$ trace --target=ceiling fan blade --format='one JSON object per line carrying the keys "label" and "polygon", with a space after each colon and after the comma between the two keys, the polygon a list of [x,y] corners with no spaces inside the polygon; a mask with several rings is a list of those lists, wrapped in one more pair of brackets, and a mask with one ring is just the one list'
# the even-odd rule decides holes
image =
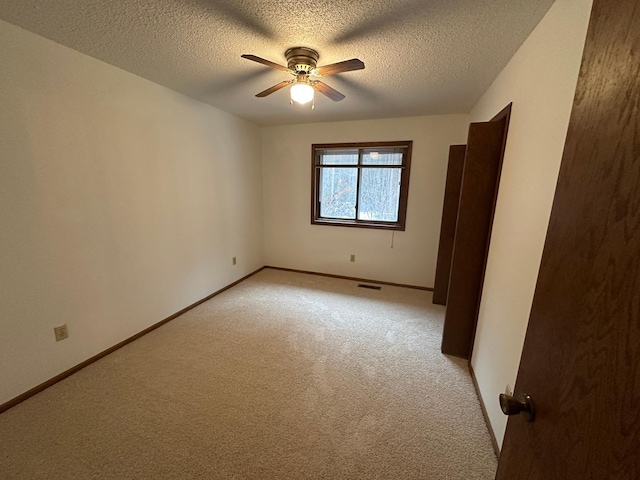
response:
{"label": "ceiling fan blade", "polygon": [[256,97],[265,97],[291,84],[291,80],[286,80],[288,81],[283,81],[257,94],[256,93]]}
{"label": "ceiling fan blade", "polygon": [[313,82],[313,87],[321,93],[329,98],[334,101],[339,101],[345,98],[343,94],[334,89],[328,85],[320,81]]}
{"label": "ceiling fan blade", "polygon": [[315,69],[315,74],[320,76],[324,76],[347,72],[351,71],[364,69],[365,67],[364,63],[360,60],[356,58],[344,61],[332,64],[319,67]]}
{"label": "ceiling fan blade", "polygon": [[249,54],[242,54],[241,57],[273,68],[283,71],[288,72],[292,72],[289,68],[283,66],[257,56]]}

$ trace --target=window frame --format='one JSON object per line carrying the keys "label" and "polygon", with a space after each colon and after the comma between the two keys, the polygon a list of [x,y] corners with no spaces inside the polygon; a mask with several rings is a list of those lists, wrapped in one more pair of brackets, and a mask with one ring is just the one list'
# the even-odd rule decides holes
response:
{"label": "window frame", "polygon": [[[405,231],[408,198],[411,158],[413,141],[392,141],[390,142],[362,142],[340,143],[312,144],[311,159],[311,224],[363,228]],[[396,222],[369,220],[358,220],[359,197],[362,171],[369,168],[389,168],[400,169],[401,175],[398,208],[398,217]],[[320,217],[320,173],[323,168],[357,168],[356,205],[355,219],[343,219]],[[402,159],[402,164],[398,166],[392,165],[366,165],[362,164],[363,150],[374,149],[376,148],[401,148],[405,149]],[[350,165],[320,165],[318,151],[331,150],[338,150],[353,149],[358,151],[358,163]]]}

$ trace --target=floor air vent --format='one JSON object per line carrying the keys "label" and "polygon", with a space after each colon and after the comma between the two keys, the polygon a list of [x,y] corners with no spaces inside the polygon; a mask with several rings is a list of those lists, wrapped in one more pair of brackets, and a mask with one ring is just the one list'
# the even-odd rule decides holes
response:
{"label": "floor air vent", "polygon": [[358,284],[358,287],[363,288],[365,288],[375,290],[381,290],[381,288],[383,287],[379,286],[364,284]]}

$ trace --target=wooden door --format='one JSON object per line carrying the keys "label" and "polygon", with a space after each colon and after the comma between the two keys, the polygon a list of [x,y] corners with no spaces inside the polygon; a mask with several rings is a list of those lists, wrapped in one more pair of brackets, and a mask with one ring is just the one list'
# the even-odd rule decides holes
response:
{"label": "wooden door", "polygon": [[433,304],[446,305],[456,227],[464,161],[466,149],[466,145],[451,145],[450,147],[444,198],[439,245],[434,286],[433,299]]}
{"label": "wooden door", "polygon": [[505,145],[511,106],[509,105],[490,121],[470,124],[463,171],[446,304],[447,305],[441,349],[443,353],[470,359],[477,323],[478,309],[484,277],[492,225]]}
{"label": "wooden door", "polygon": [[640,2],[636,0],[595,0],[538,280],[516,386],[516,393],[529,393],[538,412],[536,420],[528,424],[521,416],[510,417],[496,477],[500,480],[569,480],[580,479],[635,480],[640,478],[640,38]]}

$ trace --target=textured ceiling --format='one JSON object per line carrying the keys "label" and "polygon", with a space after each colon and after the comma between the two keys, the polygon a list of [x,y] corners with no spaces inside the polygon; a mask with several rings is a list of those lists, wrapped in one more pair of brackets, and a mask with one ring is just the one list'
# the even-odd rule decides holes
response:
{"label": "textured ceiling", "polygon": [[[79,51],[261,125],[468,112],[551,6],[552,0],[128,0],[0,0],[0,18]],[[322,78],[326,83],[345,94],[347,98],[337,103],[317,94],[315,111],[308,106],[289,105],[287,88],[264,98],[255,98],[255,94],[289,77],[286,73],[240,58],[240,54],[249,53],[285,65],[284,51],[293,45],[315,48],[320,54],[319,66],[356,57],[365,63],[366,69]]]}

